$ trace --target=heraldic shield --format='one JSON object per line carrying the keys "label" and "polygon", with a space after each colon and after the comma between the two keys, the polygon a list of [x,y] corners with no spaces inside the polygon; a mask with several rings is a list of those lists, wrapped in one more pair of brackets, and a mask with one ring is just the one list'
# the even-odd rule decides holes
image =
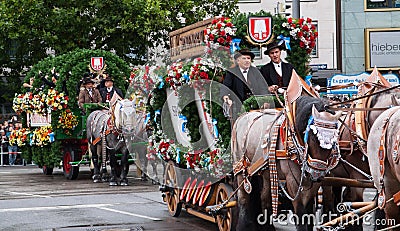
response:
{"label": "heraldic shield", "polygon": [[95,71],[99,71],[103,69],[104,65],[104,61],[103,57],[91,57],[91,68]]}
{"label": "heraldic shield", "polygon": [[258,43],[264,43],[268,41],[271,38],[272,34],[272,18],[267,16],[260,16],[254,17],[254,16],[248,18],[248,32],[249,36],[253,42]]}

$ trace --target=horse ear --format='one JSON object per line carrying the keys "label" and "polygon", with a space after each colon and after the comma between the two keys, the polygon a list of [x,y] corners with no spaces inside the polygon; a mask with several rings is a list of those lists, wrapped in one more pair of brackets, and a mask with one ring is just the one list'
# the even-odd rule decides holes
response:
{"label": "horse ear", "polygon": [[338,120],[339,120],[339,119],[342,115],[342,111],[337,111],[334,116],[335,119]]}
{"label": "horse ear", "polygon": [[316,108],[314,104],[312,106],[312,116],[315,118],[319,118],[320,116],[319,117],[320,114]]}

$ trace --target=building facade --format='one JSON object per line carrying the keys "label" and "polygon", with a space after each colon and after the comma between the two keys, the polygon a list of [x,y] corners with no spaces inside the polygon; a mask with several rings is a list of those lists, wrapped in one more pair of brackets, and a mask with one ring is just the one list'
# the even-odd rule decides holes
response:
{"label": "building facade", "polygon": [[371,70],[375,65],[383,73],[392,71],[397,74],[400,67],[400,0],[341,0],[341,12],[342,40],[341,44],[342,50],[342,60],[343,66],[342,71],[347,74],[354,74]]}

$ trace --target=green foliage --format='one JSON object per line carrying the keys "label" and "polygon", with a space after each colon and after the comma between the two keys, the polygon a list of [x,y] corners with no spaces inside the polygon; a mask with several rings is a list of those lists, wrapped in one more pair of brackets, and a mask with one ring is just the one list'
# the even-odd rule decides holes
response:
{"label": "green foliage", "polygon": [[204,0],[189,1],[185,0],[125,0],[121,1],[107,0],[91,0],[85,1],[65,0],[61,1],[27,0],[9,0],[0,2],[0,76],[5,76],[10,84],[0,99],[4,101],[10,101],[21,84],[19,77],[25,74],[25,70],[48,56],[49,51],[57,56],[78,49],[100,49],[109,51],[113,50],[117,55],[129,63],[134,65],[147,62],[148,48],[154,48],[160,45],[168,47],[168,32],[178,29],[183,26],[178,17],[179,12],[186,20],[186,25],[202,20],[206,16],[233,15],[237,8],[237,0],[222,0],[218,1]]}
{"label": "green foliage", "polygon": [[[281,106],[276,96],[251,96],[243,102],[242,108],[242,112],[248,112],[252,110],[257,110],[261,108],[265,103],[268,103],[270,106],[270,108],[280,108]],[[284,98],[281,94],[278,99],[282,102],[284,102]]]}
{"label": "green foliage", "polygon": [[[238,28],[235,36],[242,39],[240,46],[242,48],[253,48],[257,47],[249,42],[246,38],[248,29],[247,26],[249,16],[268,16],[272,17],[273,29],[273,36],[275,40],[279,35],[283,35],[285,37],[290,37],[289,30],[286,28],[282,27],[282,23],[287,22],[287,19],[281,15],[276,15],[272,16],[270,12],[267,12],[262,10],[254,13],[241,13],[236,15],[232,20],[234,24]],[[290,63],[294,66],[297,73],[303,78],[309,74],[309,69],[308,64],[311,58],[307,53],[306,50],[301,48],[298,41],[291,39],[290,41],[291,51],[288,50],[287,53],[286,61]]]}

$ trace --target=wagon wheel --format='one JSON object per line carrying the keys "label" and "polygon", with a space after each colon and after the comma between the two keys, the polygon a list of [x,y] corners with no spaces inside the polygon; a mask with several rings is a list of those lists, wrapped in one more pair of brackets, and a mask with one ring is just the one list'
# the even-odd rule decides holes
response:
{"label": "wagon wheel", "polygon": [[43,174],[46,175],[52,175],[53,171],[53,168],[45,166],[43,166],[42,169]]}
{"label": "wagon wheel", "polygon": [[165,177],[164,184],[169,189],[165,192],[166,200],[169,212],[173,217],[177,217],[179,216],[182,209],[182,204],[179,199],[180,192],[177,181],[178,177],[175,168],[174,164],[171,162],[169,162],[166,167],[165,173]]}
{"label": "wagon wheel", "polygon": [[66,147],[63,156],[63,172],[65,177],[70,180],[73,180],[77,178],[79,173],[79,166],[73,166],[69,163],[71,162],[80,160],[79,159],[79,155],[70,147]]}
{"label": "wagon wheel", "polygon": [[[235,207],[230,207],[232,208],[228,208],[222,209],[220,214],[218,214],[216,218],[218,226],[220,231],[226,231],[235,230]],[[218,186],[217,190],[216,199],[216,204],[221,204],[228,199],[233,192],[233,191],[231,186],[225,183],[220,183]],[[232,201],[232,198],[229,200]]]}

